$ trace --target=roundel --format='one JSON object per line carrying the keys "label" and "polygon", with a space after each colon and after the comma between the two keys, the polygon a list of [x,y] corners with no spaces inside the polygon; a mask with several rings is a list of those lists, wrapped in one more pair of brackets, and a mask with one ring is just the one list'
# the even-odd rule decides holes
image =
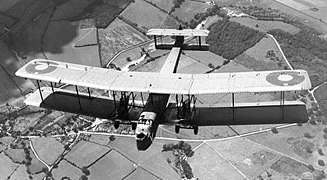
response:
{"label": "roundel", "polygon": [[270,83],[274,85],[281,86],[291,86],[296,85],[304,81],[305,79],[305,77],[299,73],[297,72],[292,71],[288,72],[274,72],[267,75],[266,80]]}
{"label": "roundel", "polygon": [[45,61],[37,61],[34,63],[32,63],[26,66],[25,71],[26,69],[26,72],[33,74],[43,74],[48,73],[54,71],[57,67],[58,64],[53,62]]}

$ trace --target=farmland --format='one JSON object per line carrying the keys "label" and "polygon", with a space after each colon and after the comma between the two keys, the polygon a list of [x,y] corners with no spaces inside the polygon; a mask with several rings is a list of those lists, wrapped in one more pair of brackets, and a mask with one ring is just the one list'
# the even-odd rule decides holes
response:
{"label": "farmland", "polygon": [[269,30],[276,29],[281,29],[292,34],[294,34],[298,33],[300,29],[292,25],[285,23],[281,21],[271,21],[257,20],[247,17],[238,17],[236,18],[232,18],[229,20],[237,22],[245,26],[247,26],[253,29],[259,30],[264,32],[268,32]]}
{"label": "farmland", "polygon": [[172,14],[173,16],[178,18],[180,20],[184,22],[188,22],[189,23],[194,17],[194,15],[200,12],[205,12],[206,8],[207,8],[210,6],[206,4],[205,3],[192,1],[188,0],[186,0],[186,1],[182,3],[180,8],[176,8],[174,12]]}
{"label": "farmland", "polygon": [[[72,63],[76,63],[100,67],[101,65],[99,57],[98,45],[80,47],[75,47],[75,42],[77,42],[86,35],[92,35],[92,33],[97,33],[92,28],[85,30],[80,29],[78,23],[73,23],[66,21],[55,21],[50,23],[48,27],[43,40],[44,42],[44,50],[47,58],[55,60],[59,60]],[[94,35],[91,37],[96,38]],[[90,33],[87,31],[91,31]]]}
{"label": "farmland", "polygon": [[[130,161],[116,151],[112,150],[98,161],[94,164],[91,166],[90,171],[91,175],[90,176],[91,179],[105,179],[109,177],[113,179],[123,179],[125,176],[133,171],[135,167],[134,166]],[[110,169],[110,171],[107,170]]]}
{"label": "farmland", "polygon": [[65,177],[67,177],[71,179],[77,179],[81,177],[82,173],[83,172],[79,169],[75,167],[69,163],[65,160],[62,160],[58,166],[58,168],[54,169],[52,172],[54,179],[61,179]]}
{"label": "farmland", "polygon": [[102,64],[107,64],[114,55],[120,51],[134,45],[138,44],[147,40],[148,40],[148,38],[129,25],[127,24],[123,21],[117,18],[108,27],[104,29],[100,29],[99,32],[99,39],[101,46],[101,54]]}
{"label": "farmland", "polygon": [[154,4],[161,9],[162,9],[167,12],[170,12],[172,8],[174,5],[173,0],[168,0],[164,1],[160,0],[146,0],[149,2],[153,4]]}
{"label": "farmland", "polygon": [[38,139],[33,139],[31,140],[34,148],[39,157],[49,165],[53,164],[55,161],[64,150],[63,145],[53,138],[36,138]]}
{"label": "farmland", "polygon": [[[237,57],[235,58],[237,63],[242,65],[250,69],[257,70],[257,71],[262,70],[272,70],[283,69],[284,67],[288,68],[282,55],[274,41],[270,36],[266,36],[260,40],[257,44],[252,47],[248,49],[243,53]],[[273,52],[273,56],[268,56],[269,52]]]}
{"label": "farmland", "polygon": [[[133,3],[124,10],[121,14],[122,17],[129,20],[130,21],[137,24],[138,27],[146,30],[152,28],[159,28],[162,23],[166,18],[169,15],[143,0],[135,0],[135,3]],[[152,18],[147,18],[150,17]]]}
{"label": "farmland", "polygon": [[68,161],[73,163],[77,166],[81,168],[84,166],[88,166],[90,165],[96,160],[109,151],[109,148],[93,144],[93,143],[82,141],[83,142],[79,142],[65,157]]}

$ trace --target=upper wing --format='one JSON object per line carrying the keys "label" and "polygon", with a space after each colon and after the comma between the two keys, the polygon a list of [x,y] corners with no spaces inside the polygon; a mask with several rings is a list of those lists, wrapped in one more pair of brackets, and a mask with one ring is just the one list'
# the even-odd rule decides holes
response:
{"label": "upper wing", "polygon": [[208,30],[204,30],[190,29],[176,30],[178,29],[150,29],[149,31],[148,29],[147,35],[158,35],[162,36],[166,35],[171,36],[208,36],[209,32]]}
{"label": "upper wing", "polygon": [[49,60],[37,59],[31,61],[16,72],[16,75],[21,77],[74,85],[83,86],[99,89],[118,91],[145,92],[167,94],[197,94],[220,93],[256,92],[290,91],[299,90],[307,90],[311,88],[311,83],[306,71],[302,70],[259,71],[249,72],[227,73],[195,74],[181,74],[177,73],[171,74],[164,74],[152,72],[123,72],[111,69],[100,68]]}

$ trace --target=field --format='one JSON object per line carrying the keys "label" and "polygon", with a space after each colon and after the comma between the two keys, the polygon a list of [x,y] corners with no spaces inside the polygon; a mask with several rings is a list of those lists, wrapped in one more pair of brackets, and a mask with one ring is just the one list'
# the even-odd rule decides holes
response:
{"label": "field", "polygon": [[85,10],[85,9],[97,1],[95,0],[70,0],[65,3],[57,7],[55,12],[53,15],[52,19],[55,20],[64,20],[74,18],[82,14]]}
{"label": "field", "polygon": [[6,155],[11,158],[14,163],[22,163],[25,159],[25,154],[23,150],[24,149],[8,149],[4,152],[5,154]]}
{"label": "field", "polygon": [[135,167],[132,162],[127,159],[119,153],[114,150],[112,150],[89,168],[90,172],[90,174],[89,178],[92,179],[107,179],[105,178],[109,177],[112,179],[122,179],[128,174],[132,173],[135,168]]}
{"label": "field", "polygon": [[135,0],[135,3],[130,4],[120,15],[124,18],[132,22],[137,24],[138,27],[146,30],[152,28],[159,28],[162,23],[166,18],[169,15],[162,11],[152,5],[148,3],[143,0]]}
{"label": "field", "polygon": [[188,0],[186,0],[186,1],[182,3],[180,8],[175,9],[175,11],[171,14],[184,22],[188,22],[188,23],[195,17],[193,16],[200,12],[205,12],[206,8],[207,8],[210,6],[204,3],[196,2]]}
{"label": "field", "polygon": [[325,140],[323,137],[324,133],[323,130],[326,126],[319,123],[316,125],[312,125],[308,123],[301,126],[296,126],[290,127],[286,129],[280,129],[278,133],[274,134],[270,132],[262,133],[260,135],[256,135],[248,136],[247,138],[255,142],[277,151],[286,155],[300,162],[304,162],[310,164],[319,169],[325,169],[318,164],[318,160],[321,159],[325,162],[327,162],[327,158],[323,155],[319,155],[318,149],[322,149],[325,153]]}
{"label": "field", "polygon": [[[298,21],[299,20],[306,25],[315,29],[321,32],[326,34],[327,32],[327,25],[323,22],[316,18],[311,16],[309,16],[301,11],[298,10],[294,8],[281,3],[277,1],[265,0],[263,0],[259,5],[267,8],[270,7],[270,8],[277,9],[284,13],[297,17]],[[292,2],[297,2],[293,0]]]}
{"label": "field", "polygon": [[[80,29],[78,22],[73,23],[66,21],[54,21],[49,24],[43,40],[44,42],[44,50],[46,55],[48,59],[57,60],[74,63],[93,66],[97,67],[101,67],[100,59],[99,54],[99,49],[97,45],[81,47],[74,47],[76,42],[85,37],[85,35],[92,35],[93,38],[97,37],[91,34],[96,32],[91,28],[87,30]],[[88,31],[91,31],[90,34]],[[94,42],[95,40],[91,40]]]}
{"label": "field", "polygon": [[27,169],[25,165],[21,164],[10,177],[10,179],[14,180],[25,179],[27,176],[28,178],[28,173],[26,171]]}
{"label": "field", "polygon": [[160,0],[147,0],[147,1],[152,3],[159,7],[161,9],[165,10],[166,12],[170,12],[172,8],[174,5],[173,0],[168,0],[164,1]]}
{"label": "field", "polygon": [[12,55],[10,51],[3,42],[0,42],[0,78],[2,83],[0,85],[0,105],[10,100],[12,100],[18,97],[34,88],[34,85],[29,82],[31,81],[25,81],[24,79],[16,77],[14,74],[18,69],[20,65],[19,61]]}
{"label": "field", "polygon": [[[28,168],[31,173],[33,174],[40,173],[44,167],[45,169],[46,167],[43,163],[39,161],[31,150],[30,151],[30,155],[32,159],[31,164]],[[51,150],[52,149],[48,150],[51,151]],[[43,175],[44,177],[44,174]]]}
{"label": "field", "polygon": [[189,73],[198,74],[202,74],[211,70],[211,68],[206,64],[200,62],[202,61],[198,61],[194,59],[184,55],[182,55],[181,54],[180,59],[178,66],[177,72],[180,73]]}
{"label": "field", "polygon": [[61,179],[65,177],[68,177],[70,179],[79,179],[83,174],[81,170],[75,167],[66,161],[65,160],[61,160],[58,166],[59,167],[52,170],[52,174],[54,179]]}
{"label": "field", "polygon": [[39,157],[49,165],[53,164],[57,159],[59,156],[59,155],[63,153],[64,149],[62,144],[53,138],[32,138],[31,141],[36,152]]}
{"label": "field", "polygon": [[106,3],[111,4],[109,5],[115,6],[121,9],[127,8],[125,7],[128,5],[133,1],[131,0],[109,0],[111,1],[106,1]]}
{"label": "field", "polygon": [[14,171],[19,165],[16,164],[11,161],[4,153],[0,153],[0,161],[2,165],[1,167],[0,165],[0,179],[7,179],[8,175],[9,177],[11,173],[14,172]]}
{"label": "field", "polygon": [[296,27],[292,25],[285,23],[281,21],[272,21],[256,20],[251,18],[245,17],[238,17],[234,18],[234,17],[229,19],[232,21],[234,21],[239,23],[245,26],[247,26],[253,29],[260,30],[258,31],[268,32],[269,30],[276,29],[281,29],[286,32],[288,32],[292,34],[295,34],[299,32],[299,28]]}
{"label": "field", "polygon": [[0,30],[0,35],[1,35],[6,32],[6,29],[4,28],[8,28],[9,29],[15,24],[16,20],[16,19],[10,17],[3,14],[0,14],[0,20],[2,28]]}
{"label": "field", "polygon": [[99,30],[99,41],[101,45],[101,58],[102,62],[104,65],[108,63],[114,55],[120,51],[129,47],[140,43],[148,40],[148,38],[144,35],[123,21],[117,18],[116,18],[107,28]]}
{"label": "field", "polygon": [[[136,148],[135,139],[128,137],[116,137],[116,139],[108,144],[108,136],[96,136],[92,135],[90,141],[109,146],[113,148],[110,152],[97,161],[89,168],[91,173],[90,178],[95,179],[100,179],[104,177],[116,177],[112,179],[120,179],[128,174],[128,177],[134,179],[138,179],[139,175],[138,170],[145,170],[149,173],[149,177],[159,177],[163,179],[178,179],[179,177],[173,169],[168,164],[166,160],[161,152],[163,143],[167,141],[155,140],[147,151],[138,151]],[[105,171],[105,169],[109,169],[112,171]],[[192,147],[195,147],[198,143],[194,146],[191,142]],[[139,166],[135,166],[136,163]],[[142,179],[144,178],[142,175]]]}
{"label": "field", "polygon": [[13,0],[9,1],[5,0],[0,0],[0,11],[3,12],[7,10],[17,3],[18,2],[22,0]]}
{"label": "field", "polygon": [[278,160],[281,156],[272,151],[268,150],[245,139],[241,138],[236,138],[226,141],[217,141],[208,143],[214,150],[220,153],[220,155],[226,159],[244,174],[247,178],[252,179],[259,175],[272,164]]}
{"label": "field", "polygon": [[193,171],[194,176],[200,179],[219,179],[226,180],[231,179],[238,180],[245,179],[245,177],[240,174],[233,166],[210,146],[206,144],[202,144],[198,149],[197,147],[196,152],[193,157],[189,158],[188,159],[190,165]]}
{"label": "field", "polygon": [[109,150],[109,148],[85,141],[82,141],[80,142],[72,148],[72,149],[65,157],[67,160],[75,164],[79,167],[81,168],[84,166],[88,166],[91,164],[103,155],[107,153]]}
{"label": "field", "polygon": [[[250,69],[257,70],[275,70],[282,69],[285,67],[289,68],[288,67],[282,55],[274,41],[270,36],[266,36],[260,40],[256,45],[248,49],[240,55],[241,56],[236,57],[236,62]],[[268,51],[273,51],[274,55],[268,56],[267,57]]]}
{"label": "field", "polygon": [[259,178],[275,180],[284,179],[296,179],[300,178],[305,179],[306,177],[309,179],[314,176],[315,172],[314,174],[311,170],[309,170],[307,166],[292,159],[287,157],[282,157],[281,159],[274,164],[259,176],[257,177]]}
{"label": "field", "polygon": [[199,62],[208,66],[209,63],[216,67],[217,66],[221,66],[226,59],[211,52],[207,51],[182,51],[185,52],[185,55],[193,59],[194,59]]}

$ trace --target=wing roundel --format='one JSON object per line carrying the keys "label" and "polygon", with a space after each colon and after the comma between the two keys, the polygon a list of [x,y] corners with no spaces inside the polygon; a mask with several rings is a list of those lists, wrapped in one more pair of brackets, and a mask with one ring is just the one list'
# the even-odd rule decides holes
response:
{"label": "wing roundel", "polygon": [[285,71],[281,72],[273,72],[267,75],[266,78],[267,82],[268,82],[274,85],[279,86],[293,86],[299,84],[305,80],[305,76],[299,72],[293,71]]}
{"label": "wing roundel", "polygon": [[45,74],[53,71],[57,69],[58,63],[47,61],[34,61],[34,63],[32,63],[28,64],[25,68],[26,72],[30,73],[31,74]]}

